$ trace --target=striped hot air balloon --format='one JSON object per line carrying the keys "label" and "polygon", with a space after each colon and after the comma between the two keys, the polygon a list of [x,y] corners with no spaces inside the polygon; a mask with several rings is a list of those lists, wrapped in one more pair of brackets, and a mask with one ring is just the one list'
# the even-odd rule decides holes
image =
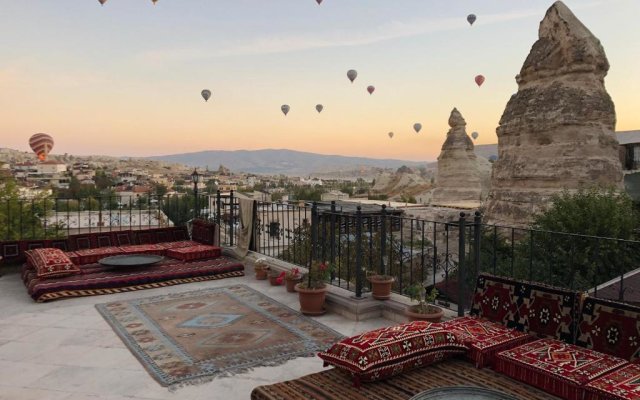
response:
{"label": "striped hot air balloon", "polygon": [[29,140],[29,144],[31,148],[40,160],[42,161],[46,160],[47,156],[53,147],[54,143],[53,139],[50,135],[43,133],[38,133],[31,136]]}

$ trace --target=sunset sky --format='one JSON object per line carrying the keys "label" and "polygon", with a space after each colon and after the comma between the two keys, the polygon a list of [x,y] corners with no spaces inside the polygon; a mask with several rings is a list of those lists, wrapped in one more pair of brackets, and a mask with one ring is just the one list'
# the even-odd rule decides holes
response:
{"label": "sunset sky", "polygon": [[[141,156],[208,150],[283,148],[321,153],[414,160],[435,160],[445,137],[450,109],[457,107],[467,121],[467,132],[479,131],[478,143],[497,143],[495,129],[509,97],[518,90],[514,79],[537,36],[538,25],[551,1],[525,0],[325,0],[319,7],[314,0],[159,0],[155,7],[150,0],[110,0],[102,7],[97,0],[0,0],[0,147],[28,150],[28,136],[38,132],[50,133],[57,140],[53,153]],[[565,0],[580,20],[601,40],[611,65],[605,84],[617,107],[617,131],[640,129],[640,37],[638,0]],[[354,84],[349,83],[345,72],[353,67],[360,74]],[[214,93],[207,104],[199,95],[205,87]],[[487,78],[481,89],[474,84],[477,73]],[[292,107],[286,118],[279,109],[284,102]],[[465,18],[471,12],[478,16],[471,28]],[[417,135],[411,127],[420,121],[424,129]],[[376,91],[371,97],[366,91],[367,85],[375,85]],[[318,115],[314,106],[322,102],[325,111]]]}

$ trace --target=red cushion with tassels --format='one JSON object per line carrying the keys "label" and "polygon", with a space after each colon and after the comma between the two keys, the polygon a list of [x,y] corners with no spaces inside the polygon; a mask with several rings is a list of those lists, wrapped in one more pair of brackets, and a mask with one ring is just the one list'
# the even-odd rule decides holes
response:
{"label": "red cushion with tassels", "polygon": [[332,365],[351,374],[357,387],[363,381],[373,381],[389,377],[419,367],[423,366],[457,355],[465,353],[467,348],[454,333],[447,329],[440,323],[432,323],[424,321],[416,321],[409,323],[387,327],[360,334],[340,341],[324,352],[319,352],[318,356],[324,360],[326,365]]}

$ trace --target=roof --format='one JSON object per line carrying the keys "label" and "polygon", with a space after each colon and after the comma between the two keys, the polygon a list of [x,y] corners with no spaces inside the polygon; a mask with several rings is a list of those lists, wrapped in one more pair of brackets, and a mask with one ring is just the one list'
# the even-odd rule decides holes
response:
{"label": "roof", "polygon": [[627,144],[636,143],[640,144],[640,130],[635,130],[631,131],[627,131],[617,132],[617,137],[619,144],[623,145]]}
{"label": "roof", "polygon": [[[636,143],[640,144],[640,130],[633,130],[629,131],[624,131],[616,132],[616,137],[620,145],[624,145],[629,144]],[[498,152],[498,144],[483,144],[481,145],[476,145],[474,150],[477,155],[488,159],[492,156],[497,156]]]}
{"label": "roof", "polygon": [[[640,304],[640,268],[639,268],[632,271],[625,273],[622,280],[623,284],[623,301],[635,304]],[[619,300],[620,288],[620,277],[617,277],[609,281],[599,285],[595,288],[590,289],[588,292],[594,296],[597,288],[597,295],[596,297],[608,299]]]}

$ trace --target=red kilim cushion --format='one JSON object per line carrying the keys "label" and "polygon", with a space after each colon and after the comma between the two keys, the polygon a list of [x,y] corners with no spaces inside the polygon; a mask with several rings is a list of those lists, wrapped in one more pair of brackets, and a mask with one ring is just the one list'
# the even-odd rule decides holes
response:
{"label": "red kilim cushion", "polygon": [[619,369],[589,383],[586,387],[586,400],[615,399],[632,399],[636,400],[640,399],[640,366],[636,364],[630,364]]}
{"label": "red kilim cushion", "polygon": [[582,346],[601,352],[617,356],[632,361],[640,361],[640,307],[620,303],[608,300],[588,297],[584,299],[579,327],[579,335],[577,343]]}
{"label": "red kilim cushion", "polygon": [[345,339],[337,343],[325,352],[321,352],[317,355],[324,360],[326,365],[331,365],[348,372],[353,376],[355,386],[359,385],[361,381],[372,381],[392,376],[419,366],[423,366],[452,356],[465,353],[467,349],[454,333],[444,328],[442,324],[417,321],[409,323],[382,328]]}
{"label": "red kilim cushion", "polygon": [[476,287],[470,312],[471,315],[496,322],[502,325],[510,328],[515,327],[519,319],[519,303],[521,303],[521,297],[524,290],[523,283],[509,279],[483,274],[478,277]]}
{"label": "red kilim cushion", "polygon": [[37,278],[45,278],[56,277],[81,273],[80,269],[76,266],[62,250],[55,248],[43,248],[26,251],[27,261],[35,268]]}
{"label": "red kilim cushion", "polygon": [[573,291],[532,283],[524,285],[524,291],[523,302],[519,311],[520,319],[518,328],[540,338],[553,338],[570,343],[574,343],[575,322],[578,299],[578,293]]}
{"label": "red kilim cushion", "polygon": [[100,259],[111,256],[120,255],[124,253],[117,247],[103,247],[101,248],[87,249],[74,251],[78,260],[78,264],[81,265],[90,264],[98,262]]}
{"label": "red kilim cushion", "polygon": [[155,244],[143,244],[141,245],[135,245],[121,246],[119,247],[124,254],[144,254],[165,255],[166,251],[167,250],[162,247]]}
{"label": "red kilim cushion", "polygon": [[66,251],[64,252],[67,257],[69,257],[70,261],[76,265],[81,265],[79,258],[79,257],[75,251]]}
{"label": "red kilim cushion", "polygon": [[173,258],[178,259],[184,261],[189,261],[213,258],[218,258],[221,254],[221,248],[215,246],[203,245],[198,245],[196,246],[187,247],[168,249],[166,252],[167,256]]}
{"label": "red kilim cushion", "polygon": [[179,248],[196,246],[201,245],[201,243],[189,240],[184,240],[180,241],[177,241],[158,243],[158,245],[166,249]]}
{"label": "red kilim cushion", "polygon": [[496,358],[496,370],[513,378],[542,389],[561,398],[573,400],[582,400],[584,391],[583,386],[609,372],[627,364],[625,360],[552,339],[542,339],[499,353]]}
{"label": "red kilim cushion", "polygon": [[469,347],[468,358],[475,362],[477,368],[493,365],[495,356],[500,351],[507,350],[528,342],[534,340],[532,336],[514,329],[507,328],[497,323],[473,317],[461,317],[446,322],[442,324],[455,332],[457,337],[466,345]]}

